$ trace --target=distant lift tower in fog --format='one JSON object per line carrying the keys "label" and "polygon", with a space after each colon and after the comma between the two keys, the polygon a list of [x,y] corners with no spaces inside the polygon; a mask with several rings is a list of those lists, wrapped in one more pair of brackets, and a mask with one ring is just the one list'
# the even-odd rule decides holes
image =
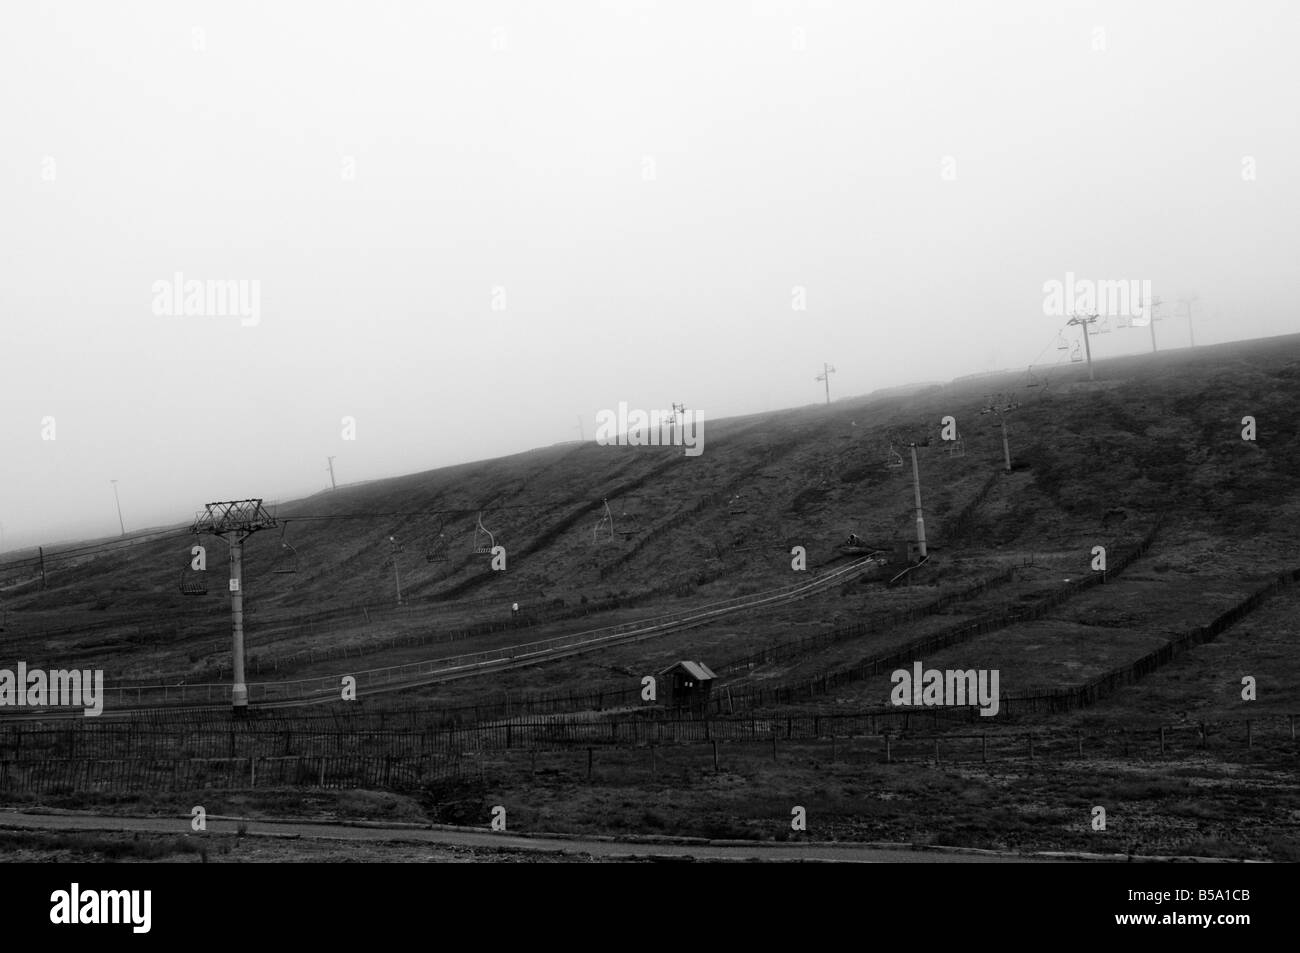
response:
{"label": "distant lift tower in fog", "polygon": [[248,704],[248,693],[245,681],[243,623],[242,564],[243,541],[256,531],[275,527],[278,521],[263,508],[263,500],[259,499],[209,503],[205,505],[206,513],[198,518],[189,531],[194,534],[213,534],[226,540],[230,550],[230,569],[229,590],[231,595],[233,648],[232,669],[232,706],[237,715],[246,714]]}
{"label": "distant lift tower in fog", "polygon": [[117,509],[117,514],[119,517],[119,524],[121,536],[125,537],[124,523],[122,519],[120,504],[120,499],[118,495],[117,485],[118,481],[115,479],[110,480],[113,487]]}
{"label": "distant lift tower in fog", "polygon": [[816,377],[815,381],[825,381],[826,397],[826,402],[828,406],[830,402],[829,395],[829,379],[830,375],[836,372],[835,368],[827,363],[824,363],[824,367],[823,374]]}

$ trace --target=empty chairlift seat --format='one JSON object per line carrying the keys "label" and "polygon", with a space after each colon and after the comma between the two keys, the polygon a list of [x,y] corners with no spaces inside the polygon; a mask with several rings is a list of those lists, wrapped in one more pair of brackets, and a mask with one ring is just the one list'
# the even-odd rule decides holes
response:
{"label": "empty chairlift seat", "polygon": [[298,555],[296,549],[284,539],[287,528],[287,520],[282,525],[279,551],[274,558],[269,571],[276,574],[291,574],[298,572]]}
{"label": "empty chairlift seat", "polygon": [[182,594],[194,596],[199,595],[206,595],[208,591],[207,572],[195,570],[188,568],[181,569],[179,589]]}
{"label": "empty chairlift seat", "polygon": [[496,544],[493,534],[483,525],[480,512],[477,520],[473,543],[473,552],[476,554],[491,554]]}

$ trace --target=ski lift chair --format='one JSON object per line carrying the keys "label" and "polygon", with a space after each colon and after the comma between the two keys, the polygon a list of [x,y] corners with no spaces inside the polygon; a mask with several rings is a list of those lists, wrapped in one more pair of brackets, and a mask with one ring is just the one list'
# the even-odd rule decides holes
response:
{"label": "ski lift chair", "polygon": [[287,520],[282,523],[282,529],[279,552],[273,561],[269,571],[275,574],[292,574],[298,572],[298,555],[296,549],[284,538],[287,530]]}
{"label": "ski lift chair", "polygon": [[607,500],[603,500],[603,512],[598,522],[593,528],[593,544],[613,542],[615,538],[612,512],[609,507]]}
{"label": "ski lift chair", "polygon": [[179,589],[182,594],[193,596],[205,595],[209,592],[206,572],[183,568],[180,575]]}
{"label": "ski lift chair", "polygon": [[443,523],[440,522],[437,534],[426,542],[424,549],[424,556],[427,563],[447,561],[447,554],[448,542],[443,530]]}
{"label": "ski lift chair", "polygon": [[473,543],[473,552],[476,554],[491,554],[495,546],[495,540],[493,534],[482,524],[481,511],[478,516]]}

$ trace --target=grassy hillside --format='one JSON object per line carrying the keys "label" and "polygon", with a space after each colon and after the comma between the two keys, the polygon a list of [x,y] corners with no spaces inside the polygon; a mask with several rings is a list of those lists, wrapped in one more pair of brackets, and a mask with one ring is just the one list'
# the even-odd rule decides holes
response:
{"label": "grassy hillside", "polygon": [[[624,447],[574,443],[327,492],[277,507],[286,539],[299,553],[299,572],[290,576],[267,572],[280,549],[278,530],[259,534],[248,543],[244,567],[249,648],[255,658],[291,657],[313,645],[366,645],[401,632],[453,631],[508,617],[515,601],[538,626],[509,634],[517,641],[774,586],[791,582],[790,546],[805,545],[812,570],[840,558],[836,546],[852,531],[880,547],[913,536],[911,467],[887,468],[891,440],[929,442],[918,449],[927,528],[936,563],[919,586],[940,589],[989,574],[1001,565],[1034,557],[1085,573],[1092,545],[1121,546],[1163,512],[1168,522],[1154,578],[1250,580],[1286,564],[1296,513],[1300,447],[1294,411],[1300,392],[1300,336],[1100,362],[1095,385],[1079,366],[1060,368],[1045,387],[1028,388],[1026,375],[1002,375],[788,411],[704,423],[704,454],[691,459],[675,447]],[[50,555],[46,590],[37,589],[30,569],[6,572],[5,661],[100,663],[109,678],[211,671],[229,656],[224,544],[207,536],[212,591],[205,597],[181,596],[176,583],[194,541],[180,528],[170,537],[70,560]],[[726,651],[762,644],[772,626],[833,623],[890,607],[915,596],[862,584],[832,598],[748,622]],[[1017,471],[999,480],[958,526],[955,519],[1001,465],[1001,440],[994,416],[980,414],[990,393],[1007,393],[1021,405],[1007,416]],[[507,554],[507,572],[493,572],[471,549],[478,511]],[[938,437],[943,416],[955,416],[966,450],[957,456]],[[389,536],[404,544],[397,561],[407,608],[396,612]],[[614,518],[614,542],[592,542],[606,498]],[[1258,440],[1241,440],[1241,417],[1257,419]],[[272,677],[302,674],[322,666],[289,664]],[[425,560],[443,537],[447,561]],[[397,660],[431,656],[428,648],[414,648]]]}
{"label": "grassy hillside", "polygon": [[[911,468],[888,465],[916,442],[931,561],[901,586],[861,577],[790,604],[735,612],[708,623],[567,658],[277,715],[238,734],[223,723],[200,727],[170,713],[143,724],[0,725],[10,800],[76,807],[113,800],[142,806],[249,799],[251,760],[263,759],[256,801],[271,813],[305,803],[302,790],[377,784],[432,820],[481,824],[491,804],[511,804],[512,829],[786,838],[790,803],[808,805],[811,837],[1295,859],[1297,665],[1293,634],[1297,594],[1290,573],[1300,490],[1300,335],[1098,363],[1096,382],[1068,364],[1032,388],[1028,374],[990,375],[745,418],[704,422],[704,454],[686,458],[679,448],[566,445],[322,493],[277,508],[300,563],[296,574],[271,574],[280,532],[255,535],[244,560],[249,674],[253,682],[328,676],[505,647],[647,618],[813,578],[850,558],[838,548],[850,532],[883,549],[915,536]],[[5,616],[1,665],[102,666],[108,683],[228,681],[230,646],[223,543],[208,538],[211,593],[191,598],[176,591],[193,540],[181,525],[126,544],[113,541],[47,555],[47,589],[38,587],[30,562],[0,567]],[[892,718],[890,670],[916,659],[933,668],[998,669],[1005,703],[997,718]],[[719,673],[713,741],[637,698],[641,677],[682,658],[703,660]],[[989,394],[1019,405],[1007,414],[1014,468],[1004,472],[1001,428],[984,410]],[[472,550],[478,514],[508,555],[504,573]],[[69,786],[78,756],[119,781]],[[405,605],[396,607],[390,536],[404,543],[397,557]],[[956,418],[963,453],[939,439],[944,417]],[[1112,827],[1097,833],[1088,824],[1093,804],[1106,806]],[[807,548],[808,573],[791,570],[792,546]],[[615,537],[595,536],[607,499]],[[1091,569],[1096,546],[1107,552],[1105,582]],[[1256,679],[1258,699],[1241,698],[1243,676]],[[1257,440],[1242,440],[1244,416],[1256,419]],[[425,559],[442,538],[446,560]]]}

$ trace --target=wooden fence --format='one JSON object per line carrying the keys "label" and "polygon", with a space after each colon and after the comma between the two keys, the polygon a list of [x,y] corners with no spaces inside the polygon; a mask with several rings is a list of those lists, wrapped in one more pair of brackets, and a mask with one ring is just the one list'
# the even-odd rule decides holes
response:
{"label": "wooden fence", "polygon": [[[719,766],[720,744],[732,763],[770,754],[775,760],[814,745],[832,759],[864,758],[881,762],[966,763],[1017,760],[1183,757],[1201,752],[1239,753],[1261,748],[1273,753],[1297,754],[1295,714],[1208,724],[1186,724],[1086,733],[1068,730],[1021,730],[1003,727],[983,731],[873,732],[872,716],[811,716],[695,721],[693,731],[682,730],[689,722],[646,722],[640,741],[600,745],[594,737],[552,746],[506,745],[485,761],[486,754],[454,750],[441,754],[350,754],[246,755],[238,757],[36,758],[0,758],[0,790],[54,795],[93,792],[186,791],[204,788],[230,790],[281,787],[411,790],[429,782],[494,773],[526,753],[535,771],[540,753],[543,766],[585,759],[587,771],[654,774],[658,765],[687,763],[711,749],[714,768]],[[522,741],[529,726],[515,725]],[[913,712],[906,718],[927,721]]]}

